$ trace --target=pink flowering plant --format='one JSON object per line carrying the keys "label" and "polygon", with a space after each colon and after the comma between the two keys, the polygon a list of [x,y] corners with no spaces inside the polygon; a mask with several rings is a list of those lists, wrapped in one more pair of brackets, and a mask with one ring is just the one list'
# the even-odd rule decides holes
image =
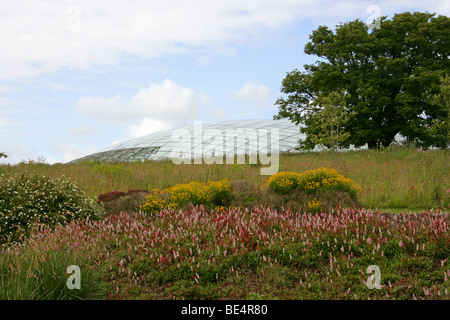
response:
{"label": "pink flowering plant", "polygon": [[[200,206],[189,210],[164,209],[155,214],[121,212],[99,221],[82,220],[54,229],[42,229],[35,232],[30,239],[32,246],[15,246],[2,253],[0,267],[8,269],[5,258],[22,255],[33,247],[34,252],[44,252],[47,256],[55,251],[66,252],[65,256],[79,261],[94,274],[101,274],[103,299],[157,298],[214,299],[224,298],[244,299],[258,295],[268,298],[291,299],[388,299],[392,297],[403,299],[448,299],[450,273],[448,259],[450,255],[449,212],[436,210],[412,214],[385,214],[374,210],[337,208],[335,214],[285,211],[278,211],[260,206],[252,210],[236,208],[206,211]],[[381,290],[369,290],[366,285],[367,277],[366,268],[375,263],[381,270]],[[26,274],[34,274],[36,269],[25,269]],[[1,279],[5,285],[15,277]]]}

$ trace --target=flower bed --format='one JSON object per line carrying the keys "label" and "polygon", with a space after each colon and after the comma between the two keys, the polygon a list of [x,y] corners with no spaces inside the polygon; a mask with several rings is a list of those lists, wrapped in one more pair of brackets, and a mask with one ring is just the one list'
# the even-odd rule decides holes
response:
{"label": "flower bed", "polygon": [[[252,210],[230,209],[206,212],[201,207],[186,211],[169,209],[151,215],[143,213],[123,213],[112,215],[101,221],[82,221],[59,227],[55,230],[43,230],[30,239],[32,245],[12,248],[3,255],[21,256],[27,249],[42,253],[40,258],[57,250],[65,253],[65,259],[75,258],[91,264],[83,268],[102,268],[109,292],[108,298],[139,298],[144,293],[154,298],[183,298],[188,299],[243,298],[255,296],[286,299],[448,299],[449,281],[449,213],[441,211],[391,215],[369,210],[340,209],[336,214],[277,211],[262,207]],[[370,290],[367,285],[369,275],[366,271],[371,264],[381,269],[381,290]],[[3,280],[7,289],[9,280],[6,276]],[[37,270],[24,269],[33,274]],[[3,256],[0,261],[9,261]],[[0,263],[0,267],[9,268]]]}

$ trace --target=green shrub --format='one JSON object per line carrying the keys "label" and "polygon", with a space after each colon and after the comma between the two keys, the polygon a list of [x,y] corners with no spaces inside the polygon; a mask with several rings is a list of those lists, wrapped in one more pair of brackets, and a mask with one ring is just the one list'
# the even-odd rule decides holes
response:
{"label": "green shrub", "polygon": [[93,199],[89,199],[79,188],[76,184],[68,180],[56,179],[38,175],[32,176],[21,175],[21,176],[8,174],[0,176],[0,244],[19,242],[22,239],[27,237],[33,227],[39,224],[51,226],[58,224],[64,224],[75,219],[85,218],[96,219],[103,216],[103,211],[95,203]]}

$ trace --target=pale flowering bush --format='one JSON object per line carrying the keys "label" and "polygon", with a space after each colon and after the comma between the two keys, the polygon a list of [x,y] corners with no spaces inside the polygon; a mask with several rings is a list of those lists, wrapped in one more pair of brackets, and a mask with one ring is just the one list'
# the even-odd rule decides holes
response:
{"label": "pale flowering bush", "polygon": [[76,219],[96,219],[102,217],[103,213],[100,207],[96,205],[93,199],[89,199],[81,189],[75,183],[68,180],[59,179],[55,179],[43,176],[9,175],[0,175],[0,244],[11,243],[17,242],[29,235],[31,229],[38,224],[50,226],[54,226],[58,224],[64,224]]}

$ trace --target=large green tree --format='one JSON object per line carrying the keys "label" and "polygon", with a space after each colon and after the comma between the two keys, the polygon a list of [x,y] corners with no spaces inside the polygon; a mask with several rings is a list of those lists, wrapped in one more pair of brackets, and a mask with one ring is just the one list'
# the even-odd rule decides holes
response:
{"label": "large green tree", "polygon": [[386,16],[381,18],[380,28],[369,29],[364,22],[357,20],[337,25],[334,32],[326,26],[321,26],[310,35],[310,41],[305,45],[305,54],[318,56],[319,60],[312,64],[304,66],[304,71],[294,70],[288,73],[283,81],[281,90],[284,96],[275,102],[279,109],[275,119],[288,118],[297,124],[302,124],[300,131],[307,135],[304,145],[311,149],[316,145],[313,138],[321,129],[314,121],[314,114],[321,109],[316,107],[318,99],[333,92],[346,90],[348,94],[347,104],[348,112],[353,116],[347,121],[345,129],[350,134],[344,141],[340,141],[340,146],[345,148],[351,145],[358,147],[366,145],[370,148],[389,145],[398,134],[422,147],[438,146],[431,128],[436,121],[448,121],[448,108],[432,102],[428,97],[433,94],[438,94],[442,77],[450,72],[450,53],[450,18],[429,13],[406,13],[396,14],[389,21]]}
{"label": "large green tree", "polygon": [[438,147],[445,149],[449,147],[450,139],[450,75],[441,78],[441,84],[439,88],[439,93],[435,94],[429,94],[428,101],[432,104],[445,108],[447,113],[447,118],[443,120],[439,119],[433,119],[433,122],[430,128],[430,131],[433,136],[434,144]]}

